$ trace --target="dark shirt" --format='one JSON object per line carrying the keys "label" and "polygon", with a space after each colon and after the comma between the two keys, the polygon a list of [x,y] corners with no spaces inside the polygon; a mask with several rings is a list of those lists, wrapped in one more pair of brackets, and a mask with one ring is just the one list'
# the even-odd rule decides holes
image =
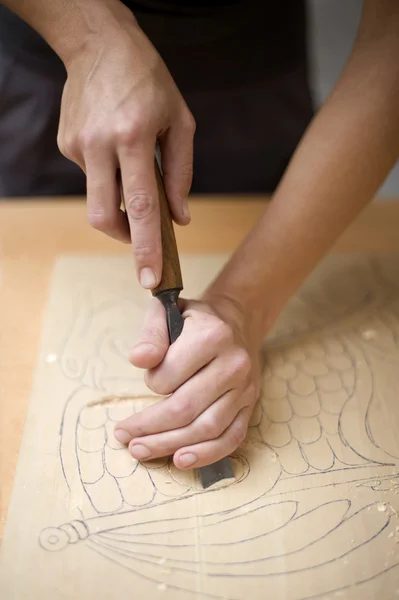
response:
{"label": "dark shirt", "polygon": [[193,0],[189,1],[183,0],[176,0],[172,1],[166,0],[161,1],[153,0],[122,0],[124,4],[133,9],[136,8],[159,12],[160,11],[184,14],[203,12],[213,8],[231,5],[239,3],[239,0]]}
{"label": "dark shirt", "polygon": [[[195,117],[197,124],[195,143],[193,191],[201,193],[263,193],[273,191],[313,114],[307,78],[306,19],[304,0],[215,0],[172,0],[126,0],[143,30],[160,53]],[[0,6],[0,58],[2,52],[40,72],[41,78],[48,78],[61,91],[66,74],[63,64],[42,38],[19,18]]]}
{"label": "dark shirt", "polygon": [[[0,42],[7,46],[9,50],[20,56],[24,56],[26,60],[45,59],[54,65],[54,57],[50,57],[48,46],[41,36],[32,29],[21,19],[0,3]],[[203,16],[210,18],[210,30],[215,29],[218,36],[218,25],[212,22],[212,16],[218,9],[236,4],[240,4],[240,0],[193,0],[189,1],[183,0],[168,1],[144,0],[122,0],[123,4],[129,7],[139,18],[142,13],[144,20],[147,16],[156,14],[165,17]],[[209,32],[214,35],[215,31]]]}
{"label": "dark shirt", "polygon": [[[127,0],[123,3],[132,9],[139,23],[160,53],[178,84],[187,89],[224,89],[238,86],[280,73],[286,73],[306,64],[305,9],[303,0],[287,0],[280,2],[253,0],[163,0]],[[5,7],[0,4],[0,43],[11,53],[39,68],[63,70],[61,62],[40,35]]]}

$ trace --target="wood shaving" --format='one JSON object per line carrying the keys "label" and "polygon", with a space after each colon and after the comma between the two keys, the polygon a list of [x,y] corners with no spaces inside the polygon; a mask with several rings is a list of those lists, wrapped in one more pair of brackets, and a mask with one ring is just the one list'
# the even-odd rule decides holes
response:
{"label": "wood shaving", "polygon": [[57,354],[53,353],[49,353],[46,357],[45,361],[49,364],[56,362],[58,357],[57,358]]}
{"label": "wood shaving", "polygon": [[367,341],[369,341],[375,339],[377,335],[377,333],[376,331],[372,329],[367,329],[369,330],[363,330],[361,334],[363,339]]}

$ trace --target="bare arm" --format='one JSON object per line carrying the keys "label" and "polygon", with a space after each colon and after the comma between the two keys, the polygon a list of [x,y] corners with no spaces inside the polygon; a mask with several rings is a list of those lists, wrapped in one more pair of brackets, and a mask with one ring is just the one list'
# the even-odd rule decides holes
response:
{"label": "bare arm", "polygon": [[150,368],[146,376],[147,384],[158,393],[174,393],[167,399],[116,425],[118,438],[129,445],[132,455],[139,459],[174,453],[175,464],[182,469],[210,463],[234,451],[244,438],[259,389],[259,345],[284,304],[344,229],[374,195],[399,156],[399,5],[397,0],[368,0],[354,50],[343,75],[327,102],[311,124],[265,214],[206,293],[203,304],[186,303],[184,333],[168,350],[165,319],[160,306],[152,308],[141,338],[132,353],[132,363]]}
{"label": "bare arm", "polygon": [[39,32],[66,64],[84,48],[97,38],[101,37],[105,27],[113,26],[117,27],[117,19],[116,15],[124,13],[124,18],[133,19],[131,13],[117,0],[2,0],[2,3],[28,23],[34,29]]}
{"label": "bare arm", "polygon": [[[345,71],[330,97],[309,128],[264,216],[205,295],[205,302],[186,302],[185,307],[185,324],[182,334],[175,344],[169,345],[163,308],[158,301],[154,301],[138,344],[133,350],[131,360],[136,366],[147,368],[146,380],[151,390],[169,397],[116,425],[118,439],[129,446],[132,455],[140,460],[173,454],[176,466],[183,469],[209,464],[234,451],[244,438],[259,389],[259,343],[284,304],[340,234],[374,195],[397,159],[399,152],[399,7],[397,0],[366,0],[364,14],[357,41]],[[85,71],[82,92],[73,94],[73,98],[83,97],[84,106],[97,107],[99,85],[92,90],[96,102],[87,101],[87,80],[96,64],[95,60]],[[96,176],[97,185],[110,160],[108,154],[103,153]],[[113,106],[121,97],[120,92],[100,118],[109,120]],[[130,138],[125,130],[122,140],[121,157]],[[93,76],[105,82],[105,75],[101,71]],[[140,161],[140,144],[134,159]],[[142,79],[135,93],[142,93]],[[85,156],[93,158],[93,148]],[[132,165],[132,152],[126,157]]]}
{"label": "bare arm", "polygon": [[214,284],[208,295],[231,299],[251,321],[257,313],[256,326],[264,335],[285,303],[338,237],[375,194],[398,159],[399,153],[399,5],[396,0],[366,0],[361,24],[351,57],[337,85],[304,136],[273,199],[261,220],[232,258],[224,271]]}
{"label": "bare arm", "polygon": [[[160,279],[162,268],[162,254],[158,195],[154,167],[155,145],[159,143],[162,154],[162,164],[167,195],[175,222],[184,225],[190,221],[187,200],[192,178],[194,120],[162,59],[139,26],[131,11],[118,0],[5,0],[4,4],[16,13],[41,34],[64,62],[68,75],[62,98],[58,143],[62,153],[81,167],[87,175],[87,197],[88,219],[92,226],[124,242],[131,242],[138,276],[143,287],[154,288]],[[126,213],[120,209],[121,201],[119,179],[122,183]]]}

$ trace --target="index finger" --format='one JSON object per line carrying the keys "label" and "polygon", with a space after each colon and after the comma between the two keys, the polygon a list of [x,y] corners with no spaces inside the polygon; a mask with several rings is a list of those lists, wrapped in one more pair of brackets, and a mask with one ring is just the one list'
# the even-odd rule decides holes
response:
{"label": "index finger", "polygon": [[155,288],[161,279],[162,267],[162,253],[160,215],[158,193],[154,164],[155,139],[154,143],[148,142],[127,147],[123,146],[118,151],[124,202],[130,229],[133,253],[135,261],[137,274],[142,287],[149,289]]}

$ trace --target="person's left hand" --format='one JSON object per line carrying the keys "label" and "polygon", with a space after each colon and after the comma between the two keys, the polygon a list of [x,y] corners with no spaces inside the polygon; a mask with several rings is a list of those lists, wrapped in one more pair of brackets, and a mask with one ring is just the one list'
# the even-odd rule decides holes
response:
{"label": "person's left hand", "polygon": [[210,302],[182,301],[184,322],[182,334],[173,345],[169,345],[164,308],[157,299],[153,299],[146,317],[139,342],[133,348],[130,359],[134,366],[147,369],[146,382],[151,391],[168,397],[115,425],[115,436],[121,443],[128,444],[132,456],[139,460],[147,460],[174,454],[174,464],[181,469],[197,468],[210,464],[232,453],[245,438],[249,421],[259,393],[259,352],[260,340],[250,340],[249,327],[240,313],[233,307]]}

